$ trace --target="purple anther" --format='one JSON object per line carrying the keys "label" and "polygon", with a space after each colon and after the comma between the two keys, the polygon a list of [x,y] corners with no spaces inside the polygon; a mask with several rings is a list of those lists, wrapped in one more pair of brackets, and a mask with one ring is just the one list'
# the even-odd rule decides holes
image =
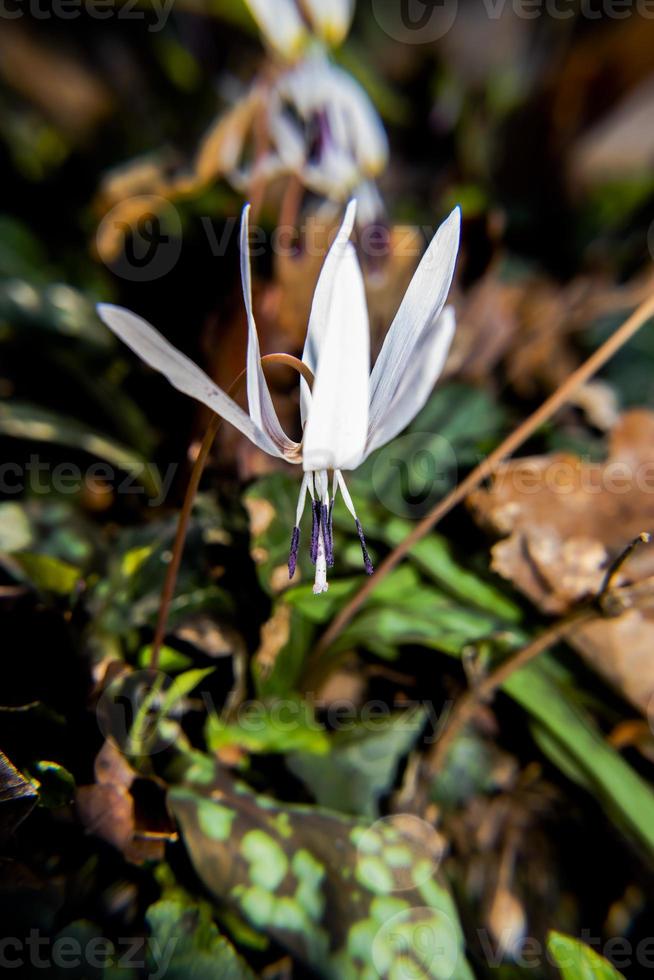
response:
{"label": "purple anther", "polygon": [[333,538],[331,516],[331,506],[322,503],[321,508],[321,519],[325,548],[325,556],[328,567],[334,567]]}
{"label": "purple anther", "polygon": [[360,521],[356,518],[356,526],[361,546],[365,569],[368,575],[373,575],[374,569],[367,548],[363,531]]}
{"label": "purple anther", "polygon": [[319,501],[312,501],[312,521],[311,544],[311,548],[310,553],[311,561],[315,564],[317,560],[320,523],[320,510],[321,506]]}
{"label": "purple anther", "polygon": [[294,527],[293,529],[290,549],[288,561],[289,579],[293,579],[296,569],[300,535],[300,531],[298,527]]}

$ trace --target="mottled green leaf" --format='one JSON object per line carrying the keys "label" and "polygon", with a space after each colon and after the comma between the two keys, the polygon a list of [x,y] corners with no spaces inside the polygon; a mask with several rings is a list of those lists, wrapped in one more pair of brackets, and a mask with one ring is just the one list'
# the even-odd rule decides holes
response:
{"label": "mottled green leaf", "polygon": [[555,931],[551,931],[548,935],[547,944],[549,953],[559,970],[564,980],[624,980],[623,976],[605,959],[583,942]]}
{"label": "mottled green leaf", "polygon": [[[282,804],[233,781],[222,769],[194,766],[198,782],[179,785],[169,790],[169,802],[198,875],[218,902],[232,908],[258,929],[275,940],[326,980],[363,980],[374,975],[397,976],[408,963],[419,964],[423,975],[438,980],[472,978],[464,953],[464,940],[455,905],[438,874],[435,853],[426,839],[406,833],[400,824],[384,820],[371,825],[316,807]],[[425,935],[438,941],[423,944]]]}

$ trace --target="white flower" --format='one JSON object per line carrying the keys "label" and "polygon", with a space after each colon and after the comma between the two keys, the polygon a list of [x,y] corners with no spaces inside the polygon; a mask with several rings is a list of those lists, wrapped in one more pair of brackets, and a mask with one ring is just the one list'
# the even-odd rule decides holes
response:
{"label": "white flower", "polygon": [[341,43],[349,31],[355,8],[355,0],[301,0],[301,4],[316,34],[329,45],[336,46]]}
{"label": "white flower", "polygon": [[315,35],[329,45],[334,46],[339,45],[348,33],[354,11],[354,0],[263,0],[245,0],[249,10],[267,41],[275,51],[287,60],[295,60],[305,47],[310,37],[303,18],[303,14]]}
{"label": "white flower", "polygon": [[308,40],[308,34],[295,0],[246,0],[246,4],[262,33],[272,48],[285,59],[293,61],[301,54]]}
{"label": "white flower", "polygon": [[[279,76],[271,86],[266,103],[266,130],[271,144],[269,151],[247,168],[233,173],[230,180],[244,191],[260,180],[267,183],[277,177],[290,173],[297,174],[303,186],[319,196],[341,203],[347,201],[359,187],[379,175],[387,164],[389,147],[386,132],[373,104],[364,90],[348,73],[333,64],[319,49]],[[377,216],[384,210],[380,203]]]}
{"label": "white flower", "polygon": [[333,564],[332,511],[338,489],[356,523],[367,573],[373,572],[361,527],[342,473],[357,468],[370,453],[398,435],[422,408],[443,368],[455,329],[454,311],[445,305],[457,257],[461,216],[457,207],[438,230],[413,277],[371,373],[370,368],[370,336],[363,277],[351,239],[357,204],[350,202],[341,227],[327,255],[314,294],[302,360],[314,376],[313,390],[301,377],[301,417],[304,433],[300,444],[290,439],[281,428],[265,378],[252,306],[249,249],[249,206],[244,209],[241,231],[241,273],[248,325],[247,372],[248,413],[243,410],[191,360],[172,346],[153,327],[127,309],[100,303],[97,311],[107,326],[150,366],[163,374],[174,387],[203,403],[232,424],[265,452],[303,466],[304,472],[292,537],[288,572],[293,578],[298,552],[300,522],[308,493],[311,499],[313,516],[311,555],[316,567],[314,593],[327,591],[327,567]]}

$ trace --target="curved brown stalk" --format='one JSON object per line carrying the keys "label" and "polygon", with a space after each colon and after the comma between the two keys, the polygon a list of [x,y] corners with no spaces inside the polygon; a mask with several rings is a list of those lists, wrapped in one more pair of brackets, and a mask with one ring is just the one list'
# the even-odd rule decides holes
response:
{"label": "curved brown stalk", "polygon": [[306,690],[314,690],[324,674],[321,662],[327,649],[340,635],[373,591],[419,541],[424,537],[456,506],[462,502],[509,457],[521,446],[568,401],[578,388],[591,379],[635,334],[654,314],[654,295],[635,310],[600,348],[593,353],[537,410],[522,423],[446,497],[441,501],[419,522],[411,533],[389,554],[376,571],[343,608],[319,640],[308,662],[303,681]]}
{"label": "curved brown stalk", "polygon": [[465,692],[455,705],[447,725],[425,761],[425,768],[431,776],[442,770],[449,751],[458,736],[472,718],[479,704],[490,701],[495,693],[513,673],[526,665],[559,641],[566,638],[578,627],[598,617],[599,613],[595,607],[584,606],[575,610],[554,624],[508,659],[479,683]]}
{"label": "curved brown stalk", "polygon": [[[150,653],[150,669],[157,670],[161,647],[165,637],[170,608],[176,584],[193,505],[208,456],[222,421],[218,415],[212,415],[197,456],[193,465],[179,517],[170,560],[167,568],[161,595],[156,625]],[[261,356],[261,364],[284,364],[293,368],[312,386],[314,378],[309,368],[297,358],[289,354],[278,353]],[[231,397],[238,388],[246,374],[244,369],[229,387],[228,393]]]}

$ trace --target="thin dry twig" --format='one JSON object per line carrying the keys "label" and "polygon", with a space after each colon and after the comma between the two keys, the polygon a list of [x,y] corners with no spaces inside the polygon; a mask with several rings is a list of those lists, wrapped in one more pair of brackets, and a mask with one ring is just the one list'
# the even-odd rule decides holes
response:
{"label": "thin dry twig", "polygon": [[334,619],[320,639],[308,661],[302,684],[306,690],[314,690],[324,680],[325,670],[323,663],[325,653],[347,626],[370,595],[418,542],[424,537],[456,506],[462,502],[508,458],[512,455],[573,396],[577,389],[590,380],[654,315],[654,295],[634,311],[601,347],[597,350],[533,413],[523,422],[445,498],[441,501],[419,522],[411,533],[387,556],[374,575],[368,579]]}
{"label": "thin dry twig", "polygon": [[488,702],[509,677],[556,643],[569,637],[578,627],[603,616],[611,616],[611,589],[619,572],[638,545],[649,543],[652,537],[645,531],[628,544],[608,569],[599,593],[569,612],[512,656],[508,658],[476,685],[468,689],[455,705],[449,718],[448,724],[427,758],[425,768],[428,775],[433,776],[443,768],[449,751],[457,737],[472,718],[478,705],[483,702]]}
{"label": "thin dry twig", "polygon": [[467,690],[454,707],[446,728],[434,746],[425,763],[425,770],[431,777],[442,769],[446,760],[449,750],[458,736],[471,719],[480,703],[490,701],[495,693],[513,673],[526,665],[559,641],[568,637],[578,627],[598,617],[597,609],[585,606],[575,610],[552,625],[512,657],[503,662],[496,670],[489,674],[476,686]]}

